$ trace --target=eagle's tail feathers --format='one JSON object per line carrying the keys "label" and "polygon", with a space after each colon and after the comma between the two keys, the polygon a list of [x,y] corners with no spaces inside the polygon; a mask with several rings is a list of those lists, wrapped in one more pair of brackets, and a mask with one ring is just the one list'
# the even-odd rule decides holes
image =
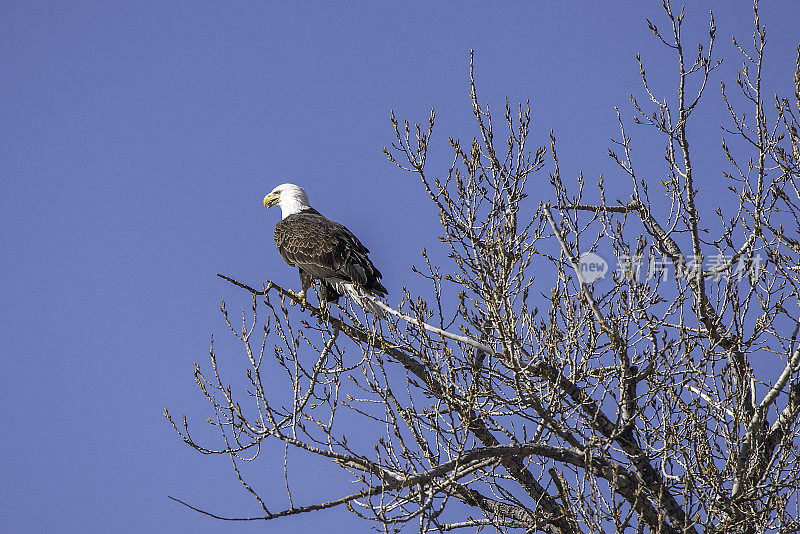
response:
{"label": "eagle's tail feathers", "polygon": [[385,313],[381,306],[379,305],[380,301],[376,296],[364,290],[351,282],[340,281],[336,281],[331,283],[339,293],[346,295],[352,299],[359,307],[374,314],[379,317],[384,317]]}

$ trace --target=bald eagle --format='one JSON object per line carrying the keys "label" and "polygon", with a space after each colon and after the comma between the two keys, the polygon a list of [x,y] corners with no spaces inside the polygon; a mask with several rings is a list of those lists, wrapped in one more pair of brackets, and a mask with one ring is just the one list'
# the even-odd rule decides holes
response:
{"label": "bald eagle", "polygon": [[380,282],[382,275],[367,256],[369,250],[343,225],[326,218],[310,206],[306,192],[299,186],[287,183],[277,186],[264,198],[263,203],[266,209],[278,204],[282,212],[282,220],[275,225],[274,240],[280,256],[288,265],[298,267],[301,284],[300,298],[304,301],[307,290],[315,279],[320,280],[320,299],[336,303],[342,294],[348,294],[361,308],[383,316],[383,312],[374,297],[384,297],[388,292]]}

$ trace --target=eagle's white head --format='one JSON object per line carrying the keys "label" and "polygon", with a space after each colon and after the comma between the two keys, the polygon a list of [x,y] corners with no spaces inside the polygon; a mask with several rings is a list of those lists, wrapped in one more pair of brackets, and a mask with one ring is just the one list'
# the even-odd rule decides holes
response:
{"label": "eagle's white head", "polygon": [[306,193],[304,189],[294,184],[289,183],[285,183],[274,188],[269,194],[264,197],[263,204],[267,210],[276,204],[280,205],[283,220],[288,216],[294,214],[311,207]]}

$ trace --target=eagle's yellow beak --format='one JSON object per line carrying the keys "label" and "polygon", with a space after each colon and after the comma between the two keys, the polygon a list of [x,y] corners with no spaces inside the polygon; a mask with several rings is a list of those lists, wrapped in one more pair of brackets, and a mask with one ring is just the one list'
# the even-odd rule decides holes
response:
{"label": "eagle's yellow beak", "polygon": [[278,203],[280,198],[280,194],[274,192],[265,196],[263,200],[264,208],[268,209]]}

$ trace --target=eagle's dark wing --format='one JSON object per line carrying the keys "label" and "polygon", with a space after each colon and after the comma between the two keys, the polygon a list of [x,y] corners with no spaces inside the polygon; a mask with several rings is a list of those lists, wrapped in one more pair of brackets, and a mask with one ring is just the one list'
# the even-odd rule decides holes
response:
{"label": "eagle's dark wing", "polygon": [[328,219],[311,208],[295,214],[290,215],[276,224],[274,235],[275,244],[282,259],[289,265],[299,267],[314,278],[323,279],[337,279],[354,283],[370,292],[382,296],[387,292],[380,282],[381,274],[367,256],[369,250],[344,226]]}

